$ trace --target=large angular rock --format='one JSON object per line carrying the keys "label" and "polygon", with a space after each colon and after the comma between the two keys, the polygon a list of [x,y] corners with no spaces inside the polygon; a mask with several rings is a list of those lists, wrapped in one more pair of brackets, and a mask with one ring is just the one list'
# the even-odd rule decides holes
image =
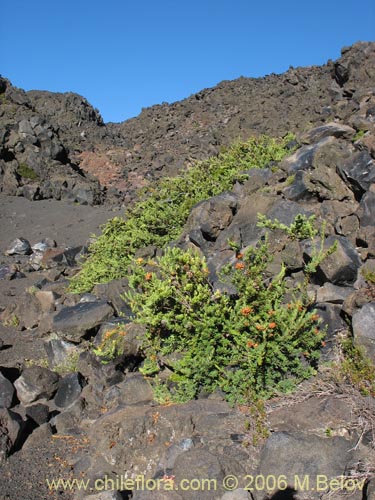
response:
{"label": "large angular rock", "polygon": [[153,401],[154,397],[150,383],[145,378],[141,373],[129,373],[126,377],[124,381],[109,388],[103,393],[103,401],[108,408],[113,408],[121,404],[131,405]]}
{"label": "large angular rock", "polygon": [[39,301],[41,309],[43,313],[50,313],[54,311],[55,309],[55,305],[56,301],[60,296],[54,292],[52,291],[45,290],[41,290],[36,292],[35,293],[35,298]]}
{"label": "large angular rock", "polygon": [[[203,449],[192,448],[184,453],[179,454],[174,462],[173,473],[178,483],[184,479],[191,481],[198,477],[203,478],[208,478],[216,481],[219,486],[222,484],[225,476],[225,466],[220,458],[215,454],[211,453],[207,450]],[[208,500],[213,498],[213,492],[206,490],[205,492],[203,488],[199,495],[202,500]],[[192,491],[184,492],[183,497],[185,499],[194,500],[196,497],[196,492]],[[232,470],[232,474],[236,474],[236,470]],[[216,490],[215,496],[219,493]]]}
{"label": "large angular rock", "polygon": [[66,365],[67,361],[77,354],[77,358],[79,354],[78,348],[75,344],[65,341],[61,339],[57,339],[53,338],[45,343],[44,346],[49,362],[49,366],[54,368],[59,365]]}
{"label": "large angular rock", "polygon": [[62,378],[59,383],[57,392],[55,396],[54,401],[57,407],[62,408],[66,408],[73,404],[79,397],[82,391],[83,382],[82,378],[79,373],[71,373]]}
{"label": "large angular rock", "polygon": [[296,172],[294,182],[283,191],[287,198],[294,201],[305,200],[309,200],[315,197],[319,200],[336,200],[340,201],[345,200],[350,200],[353,196],[352,192],[337,174],[335,169],[328,165],[320,164],[311,171],[307,172],[301,170]]}
{"label": "large angular rock", "polygon": [[99,384],[100,387],[107,386],[111,386],[120,382],[126,377],[123,370],[123,363],[115,361],[104,363],[92,352],[88,351],[83,351],[80,355],[78,360],[77,369],[90,384]]}
{"label": "large angular rock", "polygon": [[50,399],[55,393],[58,386],[59,376],[54,372],[46,368],[35,366],[24,369],[22,374],[14,383],[17,393],[18,398],[23,405],[27,405],[39,399],[43,398]]}
{"label": "large angular rock", "polygon": [[331,284],[333,283],[326,282],[323,286],[318,288],[316,296],[316,301],[320,303],[326,302],[336,304],[342,304],[352,291],[349,287],[342,287]]}
{"label": "large angular rock", "polygon": [[[230,408],[228,404],[221,401],[207,400],[199,400],[179,405],[150,407],[138,405],[121,407],[102,416],[90,433],[91,447],[95,454],[97,465],[93,465],[93,470],[106,464],[116,473],[125,469],[129,473],[146,474],[148,478],[163,473],[166,467],[175,468],[180,480],[184,474],[197,473],[198,463],[208,468],[208,464],[212,464],[212,475],[220,477],[226,469],[233,474],[243,473],[247,468],[250,454],[242,445],[242,439],[239,435],[245,424],[245,416]],[[113,446],[108,449],[108,442],[113,442]],[[96,432],[99,427],[101,432]]]}
{"label": "large angular rock", "polygon": [[270,168],[254,168],[244,172],[248,176],[248,180],[247,180],[242,184],[235,184],[233,188],[233,192],[242,196],[248,196],[257,191],[265,186],[272,176],[272,172]]}
{"label": "large angular rock", "polygon": [[315,157],[322,147],[332,142],[334,140],[331,138],[326,138],[321,141],[315,144],[302,146],[294,153],[286,158],[281,162],[280,167],[290,175],[300,170],[309,170],[313,166],[313,162]]}
{"label": "large angular rock", "polygon": [[49,412],[50,414],[49,407],[45,404],[38,403],[30,406],[26,407],[26,415],[34,421],[37,425],[41,425],[47,422],[49,418]]}
{"label": "large angular rock", "polygon": [[[325,281],[328,281],[339,286],[347,286],[352,284],[356,281],[358,270],[361,265],[361,260],[359,255],[354,246],[344,237],[331,235],[324,241],[324,249],[325,251],[332,247],[335,243],[337,246],[335,252],[323,259],[318,268]],[[314,251],[319,251],[319,241],[312,244],[306,243],[305,249],[307,256],[311,257]]]}
{"label": "large angular rock", "polygon": [[70,266],[70,267],[75,265],[75,257],[82,251],[82,245],[77,247],[69,248],[47,248],[43,254],[40,262],[41,266],[45,269],[50,269],[56,267],[60,265],[66,266]]}
{"label": "large angular rock", "polygon": [[12,452],[17,444],[21,436],[23,428],[23,423],[21,417],[17,414],[9,410],[0,408],[0,465],[2,465],[6,459]]}
{"label": "large angular rock", "polygon": [[367,226],[373,226],[375,219],[375,192],[367,192],[361,200],[359,208],[357,213],[359,217],[360,221],[361,228]]}
{"label": "large angular rock", "polygon": [[371,184],[375,182],[375,163],[373,159],[366,150],[355,154],[345,162],[339,166],[338,170],[343,179],[350,185],[358,200],[362,197],[365,192],[369,190]]}
{"label": "large angular rock", "polygon": [[17,273],[17,267],[14,265],[1,265],[0,268],[0,280],[10,280],[16,277]]}
{"label": "large angular rock", "polygon": [[6,251],[5,250],[6,255],[28,255],[32,253],[31,247],[29,241],[24,238],[21,237],[14,240],[9,246]]}
{"label": "large angular rock", "polygon": [[40,450],[40,443],[45,443],[52,440],[53,431],[49,423],[44,423],[37,427],[33,431],[28,437],[26,441],[22,446],[22,450],[29,450],[31,449],[36,450]]}
{"label": "large angular rock", "polygon": [[330,429],[330,436],[340,436],[349,437],[350,433],[349,430],[355,422],[355,416],[348,411],[348,403],[337,395],[320,397],[311,395],[310,398],[300,402],[291,402],[290,405],[277,408],[269,413],[268,418],[268,423],[273,432],[284,432],[291,433],[296,432],[307,433],[311,433],[321,437],[327,437],[327,429]]}
{"label": "large angular rock", "polygon": [[[341,437],[324,438],[299,432],[281,432],[273,432],[267,440],[261,452],[258,474],[265,476],[284,477],[291,488],[297,486],[295,477],[302,478],[309,477],[309,498],[318,498],[322,491],[317,491],[319,477],[331,479],[337,476],[344,475],[349,466],[353,464],[355,454],[354,450],[355,442],[347,440]],[[257,499],[263,498],[264,492],[255,493]]]}
{"label": "large angular rock", "polygon": [[113,309],[107,302],[102,301],[79,303],[73,306],[64,308],[53,317],[53,329],[67,339],[77,342],[89,332],[98,326],[113,315]]}
{"label": "large angular rock", "polygon": [[362,345],[365,349],[367,354],[373,361],[375,364],[375,302],[371,302],[366,304],[358,311],[353,314],[352,321],[352,325],[354,340],[358,345]]}
{"label": "large angular rock", "polygon": [[100,284],[96,285],[93,290],[94,295],[103,300],[105,300],[112,305],[117,315],[125,316],[129,318],[133,316],[130,306],[128,304],[122,297],[125,293],[129,291],[128,278],[113,280],[108,283]]}
{"label": "large angular rock", "polygon": [[0,408],[10,408],[14,399],[15,391],[13,384],[6,378],[0,373]]}
{"label": "large angular rock", "polygon": [[307,171],[313,169],[317,169],[320,167],[328,167],[334,169],[352,155],[351,147],[345,142],[339,141],[332,137],[326,137],[315,144],[303,146],[294,153],[283,160],[280,164],[280,168],[284,170],[288,175],[295,174],[300,170]]}
{"label": "large angular rock", "polygon": [[33,294],[29,293],[25,293],[18,299],[19,301],[15,311],[15,314],[19,320],[20,328],[27,329],[32,329],[38,325],[40,321],[42,314],[41,304]]}
{"label": "large angular rock", "polygon": [[187,231],[192,230],[196,231],[199,230],[204,241],[215,241],[220,233],[222,231],[229,226],[238,207],[238,201],[235,195],[232,193],[227,192],[198,203],[191,211],[185,227]]}
{"label": "large angular rock", "polygon": [[302,143],[311,144],[316,143],[327,137],[332,136],[336,138],[348,139],[352,139],[356,133],[356,132],[353,128],[346,125],[335,122],[330,122],[318,127],[309,130],[301,135],[300,140]]}

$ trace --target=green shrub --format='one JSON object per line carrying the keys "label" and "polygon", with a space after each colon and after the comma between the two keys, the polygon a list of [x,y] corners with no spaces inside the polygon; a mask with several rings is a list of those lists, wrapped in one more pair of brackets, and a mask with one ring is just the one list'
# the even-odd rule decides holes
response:
{"label": "green shrub", "polygon": [[108,331],[103,334],[103,338],[98,346],[92,349],[95,355],[98,356],[103,364],[106,364],[113,360],[117,357],[122,355],[124,351],[124,339],[126,335],[126,330],[120,325]]}
{"label": "green shrub", "polygon": [[361,139],[365,136],[366,132],[366,130],[358,130],[354,137],[353,136],[352,141],[353,143]]}
{"label": "green shrub", "polygon": [[39,179],[39,175],[30,167],[26,164],[24,163],[20,163],[17,169],[17,173],[23,178],[26,179],[35,180]]}
{"label": "green shrub", "polygon": [[266,216],[262,214],[258,214],[258,227],[268,228],[272,230],[279,229],[285,231],[288,236],[292,239],[296,239],[301,240],[314,238],[318,234],[318,230],[314,226],[314,222],[316,217],[313,215],[308,218],[302,214],[298,214],[292,224],[288,226],[282,223],[276,219],[272,220],[266,218]]}
{"label": "green shrub", "polygon": [[[146,326],[147,332],[143,347],[146,358],[142,371],[153,379],[155,396],[160,402],[185,401],[196,397],[201,391],[210,393],[218,389],[224,391],[230,403],[243,403],[255,397],[267,397],[276,392],[291,390],[296,383],[314,374],[324,333],[318,329],[319,318],[303,294],[295,289],[287,288],[284,268],[271,282],[265,272],[271,260],[267,239],[254,248],[250,248],[244,255],[238,254],[236,264],[225,267],[222,280],[231,282],[237,290],[237,298],[231,298],[224,293],[212,289],[205,260],[196,252],[170,248],[155,262],[147,262],[147,273],[140,259],[133,263],[132,273],[129,279],[133,291],[126,295],[136,317],[135,321]],[[164,366],[169,369],[170,375],[165,379]]]}
{"label": "green shrub", "polygon": [[361,274],[365,280],[370,286],[375,285],[375,272],[370,270],[371,269],[362,269],[361,272]]}
{"label": "green shrub", "polygon": [[292,136],[289,135],[282,139],[275,139],[265,136],[258,138],[252,138],[245,142],[238,142],[223,151],[219,155],[194,164],[177,177],[162,179],[144,192],[140,200],[125,214],[125,219],[116,217],[108,222],[102,229],[102,235],[90,246],[89,255],[80,272],[71,279],[70,290],[74,292],[82,292],[91,289],[95,284],[126,276],[128,266],[137,249],[150,245],[162,247],[177,238],[180,234],[191,209],[195,204],[232,188],[236,180],[243,181],[248,177],[243,172],[252,168],[263,168],[272,161],[279,161],[289,152],[286,147]]}
{"label": "green shrub", "polygon": [[80,353],[81,351],[77,349],[68,353],[64,361],[56,365],[53,369],[55,372],[62,376],[64,376],[68,374],[77,372],[78,370],[78,364]]}
{"label": "green shrub", "polygon": [[124,353],[124,344],[126,335],[126,331],[123,326],[119,325],[104,333],[102,339],[100,343],[97,347],[93,348],[93,353],[100,358],[102,363],[105,364],[109,363],[116,358]]}
{"label": "green shrub", "polygon": [[353,386],[359,390],[362,395],[367,396],[375,396],[375,367],[370,358],[366,354],[365,349],[361,346],[354,345],[352,338],[343,338],[340,342],[343,358],[338,368],[338,370],[342,378],[347,381]]}

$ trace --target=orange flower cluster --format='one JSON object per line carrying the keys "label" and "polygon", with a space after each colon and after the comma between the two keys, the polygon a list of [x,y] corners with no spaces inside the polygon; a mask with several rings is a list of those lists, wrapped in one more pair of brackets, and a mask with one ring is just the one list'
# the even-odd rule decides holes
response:
{"label": "orange flower cluster", "polygon": [[126,336],[126,332],[125,330],[121,330],[113,329],[106,332],[103,337],[103,341],[107,340],[113,336],[117,334],[118,335],[123,337]]}
{"label": "orange flower cluster", "polygon": [[252,312],[252,308],[248,306],[244,307],[240,311],[242,315],[246,317],[247,316]]}
{"label": "orange flower cluster", "polygon": [[259,344],[255,342],[254,342],[251,340],[250,339],[247,343],[247,346],[251,348],[255,348],[258,347]]}
{"label": "orange flower cluster", "polygon": [[245,264],[242,262],[237,262],[235,265],[235,269],[240,270],[244,269],[245,268]]}
{"label": "orange flower cluster", "polygon": [[146,281],[150,281],[152,278],[152,274],[151,272],[147,272],[145,275],[145,279]]}

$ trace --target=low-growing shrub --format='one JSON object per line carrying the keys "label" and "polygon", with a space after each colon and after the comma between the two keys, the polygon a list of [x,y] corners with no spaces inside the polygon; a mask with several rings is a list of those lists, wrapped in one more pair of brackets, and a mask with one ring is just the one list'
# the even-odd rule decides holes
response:
{"label": "low-growing shrub", "polygon": [[272,230],[278,229],[282,230],[292,239],[302,240],[305,239],[312,239],[318,234],[318,230],[315,228],[314,223],[316,217],[313,215],[308,218],[303,214],[298,214],[292,224],[288,226],[282,223],[276,219],[272,220],[266,218],[266,216],[262,214],[258,214],[258,227],[263,227],[268,228]]}
{"label": "low-growing shrub", "polygon": [[375,367],[370,358],[366,354],[365,349],[361,346],[355,345],[352,338],[348,337],[340,339],[340,346],[342,354],[341,363],[338,365],[337,370],[338,376],[342,379],[346,381],[359,390],[362,395],[367,396],[375,396]]}
{"label": "low-growing shrub", "polygon": [[143,348],[146,359],[142,369],[143,373],[151,377],[155,390],[155,396],[160,402],[185,401],[196,397],[202,392],[210,393],[218,389],[224,391],[230,403],[243,403],[255,397],[267,397],[279,391],[289,391],[297,383],[315,373],[324,332],[319,329],[320,318],[312,308],[305,294],[296,288],[288,288],[284,268],[273,280],[267,276],[266,270],[272,259],[266,238],[255,247],[251,247],[243,255],[238,253],[236,262],[223,270],[223,280],[229,281],[237,289],[236,297],[231,297],[218,290],[214,291],[208,277],[209,273],[205,259],[194,250],[184,251],[178,248],[167,248],[163,256],[155,261],[147,262],[147,273],[142,260],[134,261],[129,279],[132,291],[126,295],[134,313],[136,322],[145,325],[147,333]]}
{"label": "low-growing shrub", "polygon": [[55,372],[62,376],[72,373],[74,373],[78,371],[78,364],[80,353],[81,351],[77,349],[70,352],[66,355],[66,357],[63,362],[60,363],[56,365],[53,369]]}
{"label": "low-growing shrub", "polygon": [[17,172],[22,178],[31,180],[35,180],[39,179],[39,176],[31,167],[24,163],[20,163],[17,169]]}
{"label": "low-growing shrub", "polygon": [[113,360],[117,357],[122,355],[124,351],[124,338],[127,334],[123,326],[118,326],[104,333],[101,341],[98,346],[94,347],[92,350],[95,355],[100,358],[102,363],[106,364]]}
{"label": "low-growing shrub", "polygon": [[81,292],[89,290],[96,284],[124,277],[127,273],[127,268],[137,249],[150,245],[162,247],[177,238],[180,234],[191,209],[195,204],[232,188],[235,181],[243,181],[248,177],[244,172],[252,168],[262,168],[271,162],[280,160],[291,151],[286,148],[291,139],[289,135],[281,139],[275,139],[265,136],[250,139],[245,142],[238,142],[222,151],[219,155],[193,164],[178,176],[173,178],[164,178],[145,191],[138,202],[126,212],[125,218],[116,217],[103,226],[101,236],[90,246],[89,255],[80,272],[73,277],[70,283],[70,291]]}

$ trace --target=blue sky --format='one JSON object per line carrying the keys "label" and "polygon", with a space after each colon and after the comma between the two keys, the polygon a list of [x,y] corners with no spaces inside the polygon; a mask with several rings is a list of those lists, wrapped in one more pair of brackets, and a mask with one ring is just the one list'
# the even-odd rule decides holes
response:
{"label": "blue sky", "polygon": [[0,73],[11,80],[13,84],[26,90],[39,89],[62,92],[73,91],[85,96],[93,106],[99,109],[105,121],[121,121],[138,114],[143,107],[179,100],[222,81],[244,76],[254,77],[286,71],[290,65],[297,66],[319,65],[340,56],[340,49],[357,41],[375,41],[375,0],[316,0],[309,2],[298,0],[131,0],[62,0],[10,0],[3,3],[1,10],[0,37],[1,52]]}

